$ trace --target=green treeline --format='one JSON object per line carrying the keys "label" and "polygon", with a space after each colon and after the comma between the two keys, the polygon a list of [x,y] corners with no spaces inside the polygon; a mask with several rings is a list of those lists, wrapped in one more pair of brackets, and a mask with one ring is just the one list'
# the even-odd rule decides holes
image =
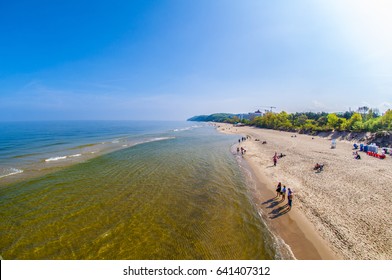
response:
{"label": "green treeline", "polygon": [[383,116],[374,115],[371,109],[365,115],[357,112],[353,113],[347,112],[345,114],[327,113],[299,113],[289,114],[284,111],[276,114],[269,112],[262,116],[254,118],[252,121],[246,121],[251,125],[259,127],[283,130],[292,131],[297,131],[316,132],[336,130],[339,131],[348,131],[359,132],[364,131],[375,132],[381,130],[392,130],[392,110],[388,110]]}
{"label": "green treeline", "polygon": [[[241,122],[247,125],[251,125],[263,128],[267,128],[288,131],[301,131],[307,133],[337,130],[338,131],[367,132],[375,132],[383,130],[392,131],[392,110],[386,111],[384,115],[380,116],[377,110],[361,107],[357,112],[333,113],[324,113],[326,112],[316,113],[309,112],[301,113],[295,113],[289,114],[283,111],[279,113],[268,112],[261,116],[256,117],[250,120],[248,119],[241,119],[239,115],[232,115],[220,120],[214,119],[212,114],[208,121],[235,123]],[[213,114],[217,116],[222,114]]]}
{"label": "green treeline", "polygon": [[191,118],[190,118],[186,121],[190,121],[209,122],[232,122],[232,120],[235,116],[235,114],[221,113],[215,113],[217,114],[205,115],[195,116]]}

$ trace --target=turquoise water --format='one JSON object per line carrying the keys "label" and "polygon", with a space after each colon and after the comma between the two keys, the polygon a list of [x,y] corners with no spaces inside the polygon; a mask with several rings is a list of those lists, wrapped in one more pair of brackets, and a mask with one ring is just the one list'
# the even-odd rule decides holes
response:
{"label": "turquoise water", "polygon": [[[238,137],[220,134],[211,126],[183,122],[179,123],[163,123],[149,127],[141,124],[138,129],[124,124],[106,134],[95,132],[90,134],[89,141],[83,136],[70,135],[61,139],[65,144],[52,145],[50,151],[40,143],[30,144],[38,147],[29,161],[37,160],[44,164],[53,164],[44,160],[61,155],[60,151],[69,151],[81,145],[91,148],[91,144],[106,142],[122,148],[64,167],[59,170],[0,186],[0,253],[4,259],[272,259],[276,254],[271,237],[261,221],[237,163],[229,149]],[[6,145],[2,144],[2,164],[23,169],[27,159],[18,156],[8,164],[6,157],[10,158],[18,152],[7,152]],[[18,177],[21,173],[1,178]],[[49,132],[47,138],[52,139]]]}

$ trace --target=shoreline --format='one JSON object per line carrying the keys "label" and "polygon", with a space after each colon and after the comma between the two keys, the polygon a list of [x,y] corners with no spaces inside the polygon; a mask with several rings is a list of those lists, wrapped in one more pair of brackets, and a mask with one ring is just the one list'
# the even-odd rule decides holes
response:
{"label": "shoreline", "polygon": [[[338,141],[336,149],[330,149],[330,139],[251,127],[235,127],[230,124],[214,123],[215,127],[222,133],[251,137],[239,144],[247,150],[243,157],[250,169],[256,185],[252,191],[258,210],[271,228],[292,250],[296,259],[392,259],[391,231],[388,227],[391,223],[391,210],[383,208],[392,203],[387,187],[391,177],[386,175],[391,159],[382,160],[372,158],[362,153],[362,160],[355,160],[352,156],[352,143],[345,141]],[[293,208],[286,213],[283,207],[287,200],[278,204],[274,198],[276,194],[275,188],[279,181],[294,190]],[[272,163],[272,157],[275,151],[287,155],[278,161],[276,168]],[[317,174],[312,168],[316,162],[325,163],[325,170]],[[358,180],[363,173],[375,173],[377,180]],[[376,193],[365,192],[370,189]],[[267,144],[261,144],[265,140]],[[374,235],[376,231],[380,235]]]}
{"label": "shoreline", "polygon": [[[254,190],[254,198],[260,214],[270,230],[288,246],[293,255],[294,259],[305,260],[324,260],[341,259],[331,250],[329,246],[316,232],[313,226],[295,207],[285,214],[279,215],[280,214],[274,215],[273,221],[267,216],[271,212],[270,206],[278,200],[274,200],[276,192],[267,186],[273,185],[273,181],[261,173],[257,173],[257,166],[251,161],[245,159],[250,169],[249,170],[254,181],[256,190]],[[286,201],[284,201],[278,208],[283,207]]]}
{"label": "shoreline", "polygon": [[[276,193],[274,189],[267,187],[275,184],[265,174],[258,172],[258,168],[254,162],[244,155],[241,166],[248,174],[248,179],[252,185],[251,193],[253,201],[257,209],[259,214],[271,233],[278,243],[283,243],[283,247],[279,245],[277,249],[284,251],[278,253],[283,255],[283,259],[314,260],[325,260],[342,259],[332,251],[329,245],[317,233],[314,227],[306,218],[293,207],[287,214],[275,215],[273,219],[269,219],[269,213],[272,212],[270,208],[271,204],[279,201],[274,200]],[[284,207],[285,202],[279,203],[279,207]]]}

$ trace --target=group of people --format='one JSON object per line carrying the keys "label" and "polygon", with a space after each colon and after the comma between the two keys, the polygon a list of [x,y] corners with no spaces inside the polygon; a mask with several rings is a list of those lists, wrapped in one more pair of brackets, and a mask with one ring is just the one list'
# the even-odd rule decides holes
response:
{"label": "group of people", "polygon": [[287,188],[287,190],[285,185],[282,186],[281,182],[279,182],[276,189],[277,194],[276,196],[277,198],[281,198],[281,201],[284,201],[286,196],[286,191],[287,193],[287,197],[288,201],[287,205],[290,209],[292,207],[293,193],[293,191],[289,188]]}
{"label": "group of people", "polygon": [[241,150],[241,154],[244,155],[246,153],[246,149],[242,147],[237,147],[237,152],[238,154]]}
{"label": "group of people", "polygon": [[[237,149],[237,153],[240,153],[240,151],[243,156],[246,152],[246,149],[242,147],[238,146]],[[240,137],[242,138],[238,139],[238,142],[240,145],[241,141],[245,141],[251,137],[247,136],[245,137]]]}

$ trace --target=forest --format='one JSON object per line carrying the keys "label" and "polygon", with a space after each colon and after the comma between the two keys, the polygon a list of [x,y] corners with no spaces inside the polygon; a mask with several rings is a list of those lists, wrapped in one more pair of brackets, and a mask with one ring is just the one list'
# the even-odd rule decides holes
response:
{"label": "forest", "polygon": [[371,132],[386,131],[392,131],[392,109],[387,110],[383,115],[380,115],[379,110],[369,108],[364,106],[355,111],[347,111],[343,113],[310,112],[294,113],[288,113],[284,111],[277,113],[269,111],[262,115],[252,118],[243,118],[241,114],[229,114],[221,113],[209,115],[198,116],[188,119],[190,121],[210,121],[230,123],[234,124],[239,123],[264,128],[288,131],[298,131],[306,133],[329,131]]}

